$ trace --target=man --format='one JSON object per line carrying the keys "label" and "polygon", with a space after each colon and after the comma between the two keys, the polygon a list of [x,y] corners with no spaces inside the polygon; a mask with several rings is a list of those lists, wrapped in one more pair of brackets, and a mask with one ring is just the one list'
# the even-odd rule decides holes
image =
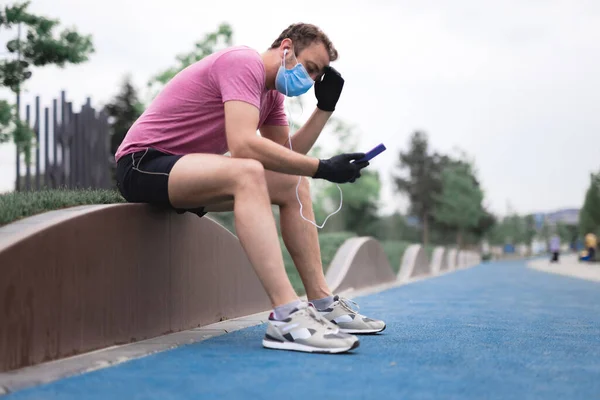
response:
{"label": "man", "polygon": [[550,239],[550,246],[549,244],[550,251],[552,255],[551,262],[559,262],[560,246],[560,238],[558,234],[553,234],[551,238]]}
{"label": "man", "polygon": [[[316,228],[299,217],[300,205],[296,197],[297,177],[309,177],[340,183],[354,182],[369,162],[359,161],[363,153],[337,155],[330,159],[320,160],[307,155],[335,109],[344,84],[343,77],[329,65],[339,55],[326,35],[316,26],[309,24],[293,24],[283,31],[268,50],[261,53],[244,46],[232,47],[211,55],[183,70],[170,81],[131,128],[116,153],[118,187],[127,201],[164,205],[180,212],[190,211],[201,216],[208,212],[234,211],[237,235],[274,308],[262,344],[268,348],[312,352],[339,353],[358,347],[359,341],[353,334],[381,332],[386,327],[384,322],[362,316],[350,307],[348,301],[331,293],[324,277]],[[317,107],[308,120],[289,140],[289,127],[284,110],[284,95],[297,96],[305,93],[315,84]],[[286,275],[271,204],[279,205],[282,236],[302,279],[310,303],[300,301]],[[308,181],[303,178],[297,189],[305,218],[314,219]],[[231,157],[224,155],[229,150]]]}

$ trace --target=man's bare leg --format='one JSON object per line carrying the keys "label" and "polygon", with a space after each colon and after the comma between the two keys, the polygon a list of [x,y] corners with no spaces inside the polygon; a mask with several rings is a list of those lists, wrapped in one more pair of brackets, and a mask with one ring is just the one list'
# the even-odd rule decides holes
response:
{"label": "man's bare leg", "polygon": [[[282,237],[302,280],[309,301],[331,296],[331,292],[328,286],[324,275],[317,229],[314,225],[301,218],[300,213],[300,207],[296,195],[296,187],[298,183],[298,177],[278,173],[266,170],[267,183],[272,203],[280,206],[280,222]],[[310,192],[309,184],[306,178],[302,178],[298,191],[298,195],[302,204],[302,214],[306,219],[314,221],[314,214]]]}
{"label": "man's bare leg", "polygon": [[[298,271],[306,291],[308,300],[314,300],[330,296],[331,293],[324,276],[317,230],[315,226],[304,220],[300,216],[299,205],[296,196],[296,186],[298,182],[298,177],[266,170],[265,174],[269,195],[272,203],[280,206],[280,222],[283,240]],[[308,181],[303,179],[298,189],[298,193],[303,205],[302,213],[306,219],[314,221],[314,214]],[[230,200],[221,203],[207,206],[205,210],[211,212],[218,212],[233,211],[233,204]]]}
{"label": "man's bare leg", "polygon": [[292,302],[298,299],[285,270],[274,218],[272,213],[264,168],[258,161],[238,159],[223,156],[203,154],[192,154],[182,157],[172,168],[169,178],[169,199],[176,208],[196,208],[201,205],[216,204],[233,200],[233,208],[237,235],[255,271],[274,307]]}

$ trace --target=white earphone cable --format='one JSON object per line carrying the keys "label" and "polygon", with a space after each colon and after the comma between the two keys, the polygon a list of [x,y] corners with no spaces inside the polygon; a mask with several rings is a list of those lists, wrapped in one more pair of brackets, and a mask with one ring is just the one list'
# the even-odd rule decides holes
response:
{"label": "white earphone cable", "polygon": [[[314,221],[307,219],[303,214],[303,205],[300,199],[299,194],[299,187],[303,178],[301,175],[298,179],[298,183],[296,186],[296,194],[297,200],[300,206],[300,214],[301,218],[317,227],[317,228],[322,229],[325,225],[328,219],[332,216],[336,214],[341,210],[343,202],[343,194],[340,186],[336,184],[337,187],[340,193],[340,204],[337,210],[327,216],[321,225],[319,225]],[[290,130],[289,128],[288,133],[288,141],[290,150],[293,151],[292,144],[292,134],[291,130],[294,125],[291,112],[289,108],[286,103],[285,107],[287,111]],[[303,114],[303,107],[302,102],[300,102],[301,112],[300,116],[304,115]],[[283,61],[285,69],[285,56],[287,53],[287,48],[284,52],[284,59]],[[286,96],[287,94],[287,77],[285,81],[286,85]]]}

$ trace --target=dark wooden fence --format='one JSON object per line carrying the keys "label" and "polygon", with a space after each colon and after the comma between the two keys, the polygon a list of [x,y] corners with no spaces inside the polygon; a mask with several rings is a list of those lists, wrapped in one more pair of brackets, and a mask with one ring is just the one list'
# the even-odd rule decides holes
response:
{"label": "dark wooden fence", "polygon": [[[32,151],[31,164],[23,163],[24,155],[17,148],[16,175],[16,191],[27,190],[38,190],[46,188],[112,188],[111,167],[113,158],[109,151],[110,141],[108,117],[103,111],[97,112],[92,106],[89,97],[78,113],[73,111],[73,103],[66,101],[66,93],[62,91],[59,101],[53,98],[52,107],[40,108],[40,96],[35,97],[35,106],[25,105],[25,121],[35,132],[35,145]],[[31,115],[32,107],[34,116]]]}

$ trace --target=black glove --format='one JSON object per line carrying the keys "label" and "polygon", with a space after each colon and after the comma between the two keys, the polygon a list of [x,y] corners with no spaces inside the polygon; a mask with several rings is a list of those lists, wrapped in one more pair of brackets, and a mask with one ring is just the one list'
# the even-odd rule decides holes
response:
{"label": "black glove", "polygon": [[340,183],[353,182],[361,176],[360,171],[363,168],[369,165],[369,161],[357,162],[351,162],[362,158],[366,155],[363,153],[351,153],[349,154],[341,154],[328,159],[320,160],[318,168],[313,178],[320,179],[324,179],[336,183]]}
{"label": "black glove", "polygon": [[344,80],[338,71],[331,67],[326,65],[325,72],[321,80],[317,80],[314,85],[315,95],[317,99],[317,107],[324,111],[333,112],[341,94],[344,83]]}

